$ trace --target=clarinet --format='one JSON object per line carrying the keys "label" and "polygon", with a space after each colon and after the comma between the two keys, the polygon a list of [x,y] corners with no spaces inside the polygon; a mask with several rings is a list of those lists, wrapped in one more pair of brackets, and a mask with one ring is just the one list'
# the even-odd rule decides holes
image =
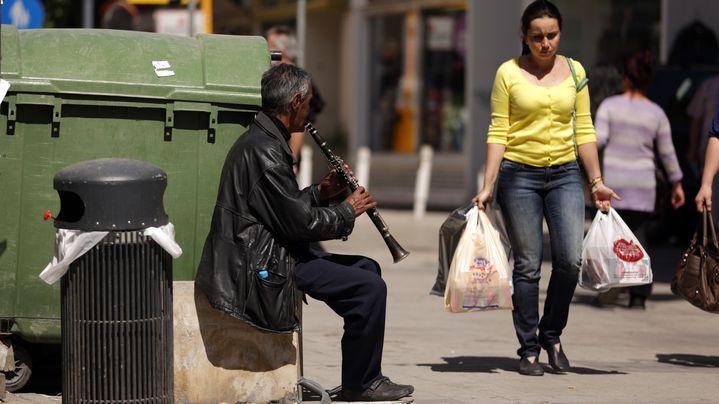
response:
{"label": "clarinet", "polygon": [[[359,186],[357,182],[344,167],[344,163],[342,159],[334,154],[328,146],[326,142],[318,133],[311,123],[307,123],[306,129],[320,148],[329,162],[333,170],[340,174],[353,193]],[[409,252],[404,249],[394,238],[390,233],[386,224],[380,215],[379,211],[375,208],[371,208],[366,211],[375,226],[382,236],[392,256],[395,264],[409,255]]]}

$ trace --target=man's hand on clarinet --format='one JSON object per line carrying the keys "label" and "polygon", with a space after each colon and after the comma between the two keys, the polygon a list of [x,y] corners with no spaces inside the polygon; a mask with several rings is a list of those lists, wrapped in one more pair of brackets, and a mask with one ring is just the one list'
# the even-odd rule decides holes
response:
{"label": "man's hand on clarinet", "polygon": [[346,198],[346,201],[351,205],[355,212],[355,217],[360,216],[368,210],[376,207],[377,203],[369,192],[364,189],[366,188],[359,186],[355,191]]}
{"label": "man's hand on clarinet", "polygon": [[[347,188],[347,184],[341,174],[334,170],[331,170],[322,180],[319,185],[320,198],[324,200],[335,198],[343,193]],[[344,164],[345,170],[354,178],[353,174],[348,165]]]}

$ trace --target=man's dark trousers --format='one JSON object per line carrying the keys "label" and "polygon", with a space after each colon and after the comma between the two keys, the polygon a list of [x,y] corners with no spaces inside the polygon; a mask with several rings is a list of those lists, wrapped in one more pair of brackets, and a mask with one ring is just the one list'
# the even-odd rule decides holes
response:
{"label": "man's dark trousers", "polygon": [[342,340],[342,384],[344,390],[362,391],[369,387],[373,381],[382,376],[381,371],[381,361],[383,348],[387,289],[377,262],[366,257],[334,254],[311,250],[301,255],[295,268],[295,278],[298,289],[315,299],[325,302],[329,307],[344,319],[344,334]]}

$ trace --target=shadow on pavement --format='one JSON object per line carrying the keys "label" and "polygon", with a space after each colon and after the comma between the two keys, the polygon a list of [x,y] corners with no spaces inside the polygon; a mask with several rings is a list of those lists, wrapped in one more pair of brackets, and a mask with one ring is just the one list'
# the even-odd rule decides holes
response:
{"label": "shadow on pavement", "polygon": [[[478,356],[461,356],[459,357],[445,357],[441,358],[447,363],[433,364],[418,364],[418,366],[428,366],[432,371],[439,372],[469,372],[498,373],[499,370],[511,372],[517,371],[518,365],[518,359],[506,357]],[[568,373],[587,375],[602,375],[615,374],[622,375],[627,373],[611,370],[607,371],[603,370],[580,367],[572,367]],[[545,365],[545,370],[551,372],[551,368]]]}
{"label": "shadow on pavement", "polygon": [[57,396],[61,395],[62,389],[61,345],[57,344],[34,344],[30,345],[33,354],[33,365],[32,374],[27,384],[16,393],[32,393],[53,396]]}
{"label": "shadow on pavement", "polygon": [[[628,299],[628,293],[620,293],[615,302],[613,303],[608,303],[600,304],[597,298],[597,293],[591,294],[577,294],[573,297],[572,304],[577,304],[589,306],[599,309],[627,309]],[[653,292],[648,301],[660,302],[664,302],[677,300],[681,300],[683,299],[671,293]]]}
{"label": "shadow on pavement", "polygon": [[673,353],[671,354],[656,354],[657,362],[690,367],[719,368],[719,356],[711,356]]}
{"label": "shadow on pavement", "polygon": [[471,356],[461,356],[459,357],[445,357],[441,358],[447,363],[433,364],[418,364],[418,366],[428,366],[432,371],[441,372],[473,372],[496,373],[500,370],[509,371],[517,371],[518,362],[516,358],[501,357]]}

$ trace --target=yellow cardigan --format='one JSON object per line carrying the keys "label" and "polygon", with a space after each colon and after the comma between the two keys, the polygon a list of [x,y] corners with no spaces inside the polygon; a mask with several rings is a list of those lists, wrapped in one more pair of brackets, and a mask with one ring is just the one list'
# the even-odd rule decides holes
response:
{"label": "yellow cardigan", "polygon": [[[576,101],[576,141],[578,145],[597,141],[591,117],[589,95],[587,85],[577,94],[571,73],[561,84],[549,87],[542,87],[529,82],[520,69],[517,57],[504,63],[498,68],[491,96],[491,121],[486,142],[506,145],[504,158],[517,162],[540,167],[559,165],[576,160],[572,136],[572,125],[571,110]],[[579,62],[573,61],[578,81],[582,80],[586,75],[585,70]],[[566,63],[563,56],[557,62]]]}

